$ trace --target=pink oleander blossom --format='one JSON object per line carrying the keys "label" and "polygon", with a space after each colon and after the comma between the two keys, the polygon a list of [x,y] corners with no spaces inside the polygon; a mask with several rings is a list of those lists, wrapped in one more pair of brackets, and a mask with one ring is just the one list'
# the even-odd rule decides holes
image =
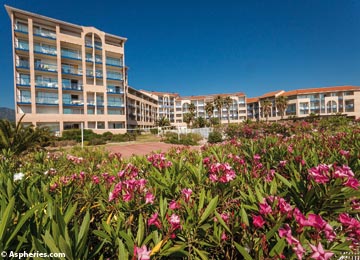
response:
{"label": "pink oleander blossom", "polygon": [[331,165],[321,164],[317,166],[312,168],[308,171],[310,177],[316,182],[321,184],[328,183],[330,179],[329,180],[330,174],[330,169]]}
{"label": "pink oleander blossom", "polygon": [[173,210],[178,209],[180,208],[180,204],[174,200],[172,200],[169,204],[169,209]]}
{"label": "pink oleander blossom", "polygon": [[92,182],[95,184],[99,184],[100,180],[101,179],[97,176],[93,176],[92,178]]}
{"label": "pink oleander blossom", "polygon": [[160,170],[171,167],[172,166],[172,162],[166,159],[166,158],[163,152],[159,154],[153,154],[147,157],[147,160],[152,163],[152,165]]}
{"label": "pink oleander blossom", "polygon": [[313,254],[311,256],[312,259],[319,260],[326,260],[330,259],[333,255],[334,253],[327,251],[324,250],[322,245],[319,241],[319,243],[317,247],[313,245],[309,244],[313,252]]}
{"label": "pink oleander blossom", "polygon": [[181,227],[180,224],[180,217],[178,215],[174,214],[172,214],[169,219],[169,222],[171,225],[172,230],[175,230],[180,228]]}
{"label": "pink oleander blossom", "polygon": [[137,258],[137,260],[150,260],[150,258],[151,250],[147,250],[147,249],[146,245],[144,245],[140,248],[139,248],[135,246],[134,250],[136,254]]}
{"label": "pink oleander blossom", "polygon": [[185,202],[189,202],[190,198],[191,195],[193,191],[189,188],[186,188],[182,190],[182,193],[185,197]]}
{"label": "pink oleander blossom", "polygon": [[303,259],[303,256],[306,251],[305,251],[303,247],[299,242],[293,249],[299,260]]}
{"label": "pink oleander blossom", "polygon": [[266,222],[265,221],[260,215],[254,215],[252,216],[253,218],[253,223],[255,227],[259,228],[263,227]]}
{"label": "pink oleander blossom", "polygon": [[226,183],[231,181],[235,179],[236,175],[234,170],[232,168],[228,163],[213,163],[215,164],[211,164],[209,170],[209,179],[213,182],[217,182]]}
{"label": "pink oleander blossom", "polygon": [[272,209],[270,205],[267,205],[269,204],[265,201],[264,203],[260,203],[259,206],[259,210],[260,214],[265,215],[270,214],[272,213]]}
{"label": "pink oleander blossom", "polygon": [[359,188],[360,184],[358,180],[354,178],[350,177],[350,179],[349,177],[345,183],[344,181],[344,185],[353,189],[357,190]]}
{"label": "pink oleander blossom", "polygon": [[155,197],[151,192],[147,192],[145,196],[145,204],[149,204],[147,203],[153,204],[154,202]]}
{"label": "pink oleander blossom", "polygon": [[154,225],[158,228],[160,229],[161,228],[161,224],[159,219],[158,217],[158,213],[154,213],[148,220],[147,225],[148,223],[148,226]]}

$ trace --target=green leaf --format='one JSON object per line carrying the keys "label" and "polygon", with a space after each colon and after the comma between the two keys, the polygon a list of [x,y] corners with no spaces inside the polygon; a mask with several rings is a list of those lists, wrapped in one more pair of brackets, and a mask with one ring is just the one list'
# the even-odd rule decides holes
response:
{"label": "green leaf", "polygon": [[140,246],[142,242],[144,237],[144,223],[142,214],[139,214],[138,227],[137,237],[136,238],[138,246],[139,244]]}
{"label": "green leaf", "polygon": [[212,199],[203,213],[200,219],[199,224],[200,224],[206,220],[212,212],[216,209],[218,201],[218,194],[216,197]]}
{"label": "green leaf", "polygon": [[241,254],[244,258],[246,260],[252,260],[252,258],[248,252],[247,252],[245,248],[240,245],[236,242],[234,242],[235,246],[237,249]]}
{"label": "green leaf", "polygon": [[128,254],[128,253],[125,248],[125,246],[121,239],[119,238],[117,238],[118,249],[119,251],[119,255],[118,259],[120,260],[125,259],[129,259]]}
{"label": "green leaf", "polygon": [[285,247],[285,239],[283,238],[279,240],[278,241],[275,245],[271,250],[269,254],[270,254],[271,257],[274,257],[276,255],[280,255],[283,251],[283,250]]}
{"label": "green leaf", "polygon": [[288,180],[278,173],[275,173],[276,177],[284,184],[288,187],[291,188],[292,186],[292,185]]}
{"label": "green leaf", "polygon": [[4,241],[4,237],[6,233],[6,230],[12,218],[13,211],[15,202],[15,197],[12,197],[9,202],[2,216],[0,227],[0,241]]}
{"label": "green leaf", "polygon": [[232,233],[231,231],[224,221],[219,213],[215,210],[215,212],[214,212],[216,217],[221,225],[230,233]]}
{"label": "green leaf", "polygon": [[283,222],[286,217],[285,215],[281,220],[277,222],[277,223],[271,230],[266,233],[266,239],[268,240],[272,237],[273,237],[276,232],[277,230],[278,232],[278,230],[283,223]]}
{"label": "green leaf", "polygon": [[249,222],[247,214],[244,208],[244,207],[241,206],[240,213],[242,222],[248,226],[249,226]]}
{"label": "green leaf", "polygon": [[200,214],[202,209],[203,209],[205,198],[205,189],[201,189],[201,192],[199,198],[198,213],[199,214]]}
{"label": "green leaf", "polygon": [[207,253],[208,255],[208,253],[202,250],[196,249],[198,248],[193,247],[194,251],[199,255],[202,260],[207,260],[208,258]]}
{"label": "green leaf", "polygon": [[77,201],[72,207],[68,207],[68,208],[65,213],[64,218],[65,223],[68,224],[73,217],[76,211],[77,207]]}
{"label": "green leaf", "polygon": [[89,211],[87,211],[84,218],[80,228],[78,237],[77,238],[76,245],[77,251],[82,251],[86,245],[87,240],[87,236],[89,228],[90,220],[90,216]]}

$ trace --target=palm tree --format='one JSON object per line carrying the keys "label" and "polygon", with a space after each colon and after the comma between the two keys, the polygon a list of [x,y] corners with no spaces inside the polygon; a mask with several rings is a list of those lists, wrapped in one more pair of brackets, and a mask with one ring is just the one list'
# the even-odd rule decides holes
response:
{"label": "palm tree", "polygon": [[165,126],[169,126],[171,125],[169,119],[164,116],[162,117],[156,121],[156,126],[162,127]]}
{"label": "palm tree", "polygon": [[276,107],[278,110],[280,114],[281,118],[282,119],[283,119],[287,106],[287,97],[283,96],[280,96],[275,99]]}
{"label": "palm tree", "polygon": [[205,110],[208,116],[209,116],[209,121],[211,126],[211,118],[213,114],[214,110],[214,104],[211,102],[207,102],[205,106]]}
{"label": "palm tree", "polygon": [[217,109],[218,111],[218,115],[220,124],[221,124],[222,112],[223,102],[223,98],[221,96],[217,96],[214,100],[214,105]]}
{"label": "palm tree", "polygon": [[227,116],[228,124],[230,124],[230,107],[232,106],[233,102],[233,101],[230,96],[228,96],[224,99],[223,100],[223,104],[227,111]]}
{"label": "palm tree", "polygon": [[273,103],[269,100],[268,99],[261,101],[261,107],[263,115],[266,119],[266,123],[268,120],[268,118],[271,112],[272,104]]}
{"label": "palm tree", "polygon": [[189,127],[194,118],[194,114],[190,113],[185,113],[183,116],[183,120],[187,125]]}
{"label": "palm tree", "polygon": [[190,103],[188,107],[190,122],[191,127],[193,124],[193,122],[195,118],[195,114],[196,108],[194,104],[192,103]]}
{"label": "palm tree", "polygon": [[16,156],[26,151],[31,150],[37,150],[42,148],[50,143],[52,134],[48,128],[36,128],[32,126],[24,126],[21,122],[24,116],[22,116],[17,124],[15,124],[7,120],[0,120],[0,149],[4,149],[12,151]]}

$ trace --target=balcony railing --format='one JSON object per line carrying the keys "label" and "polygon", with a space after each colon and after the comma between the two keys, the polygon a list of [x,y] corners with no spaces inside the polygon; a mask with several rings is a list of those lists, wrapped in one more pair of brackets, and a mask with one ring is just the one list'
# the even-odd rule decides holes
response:
{"label": "balcony railing", "polygon": [[108,101],[108,106],[111,107],[123,107],[124,105],[124,103],[123,102],[119,102],[113,101],[114,102]]}
{"label": "balcony railing", "polygon": [[36,102],[37,104],[50,105],[57,105],[59,103],[58,98],[59,97],[36,97]]}
{"label": "balcony railing", "polygon": [[82,73],[82,69],[80,69],[72,67],[62,67],[62,73],[64,74],[79,75],[81,76],[83,72]]}
{"label": "balcony railing", "polygon": [[112,80],[122,80],[122,74],[118,73],[110,72],[108,70],[107,75],[107,79]]}
{"label": "balcony railing", "polygon": [[102,48],[102,43],[100,42],[95,41],[95,48],[101,50]]}
{"label": "balcony railing", "polygon": [[107,89],[107,93],[114,94],[122,94],[124,93],[123,89],[119,88],[112,87],[108,86]]}
{"label": "balcony railing", "polygon": [[67,49],[61,49],[61,54],[62,58],[68,58],[72,59],[81,60],[82,58],[80,53],[76,51]]}
{"label": "balcony railing", "polygon": [[75,99],[67,98],[63,98],[63,103],[64,105],[75,106],[83,106],[84,104],[83,100],[81,99],[73,100]]}
{"label": "balcony railing", "polygon": [[51,64],[39,62],[36,62],[35,65],[35,69],[37,70],[53,72],[57,72],[57,66],[55,64]]}
{"label": "balcony railing", "polygon": [[85,46],[89,48],[93,48],[93,45],[91,40],[85,40]]}
{"label": "balcony railing", "polygon": [[81,84],[64,84],[63,82],[62,87],[63,89],[68,90],[73,90],[82,91],[83,89],[83,85]]}
{"label": "balcony railing", "polygon": [[96,101],[96,106],[104,106],[104,101]]}
{"label": "balcony railing", "polygon": [[15,31],[17,32],[28,33],[28,26],[24,24],[15,24]]}
{"label": "balcony railing", "polygon": [[22,86],[30,86],[30,78],[25,78],[17,77],[16,82],[17,85]]}
{"label": "balcony railing", "polygon": [[19,60],[16,65],[17,68],[29,69],[29,61],[25,60]]}
{"label": "balcony railing", "polygon": [[29,44],[26,42],[18,42],[16,45],[16,49],[20,50],[29,51]]}
{"label": "balcony railing", "polygon": [[102,78],[103,76],[103,71],[101,70],[96,70],[96,77],[98,78]]}
{"label": "balcony railing", "polygon": [[27,104],[31,103],[31,97],[29,96],[23,96],[21,95],[17,97],[17,102],[20,103],[27,103]]}
{"label": "balcony railing", "polygon": [[123,66],[123,62],[119,59],[107,58],[106,61],[106,65],[110,66],[121,67]]}
{"label": "balcony railing", "polygon": [[91,77],[95,76],[94,75],[93,70],[89,69],[87,69],[86,72],[86,76]]}
{"label": "balcony railing", "polygon": [[45,29],[39,28],[35,28],[34,32],[34,36],[38,36],[52,39],[56,39],[56,33],[52,31]]}
{"label": "balcony railing", "polygon": [[40,81],[41,80],[37,81],[36,80],[35,85],[36,87],[47,88],[52,88],[57,89],[58,87],[58,82]]}
{"label": "balcony railing", "polygon": [[34,51],[36,52],[34,53],[39,53],[49,55],[53,55],[53,56],[57,55],[57,52],[55,47],[48,47],[37,45],[35,45]]}

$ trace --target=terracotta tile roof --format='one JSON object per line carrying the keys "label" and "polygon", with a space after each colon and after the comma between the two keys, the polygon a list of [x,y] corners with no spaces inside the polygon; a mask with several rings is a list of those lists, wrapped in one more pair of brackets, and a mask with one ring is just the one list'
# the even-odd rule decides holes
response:
{"label": "terracotta tile roof", "polygon": [[282,94],[283,92],[284,94],[284,90],[279,90],[275,91],[266,93],[259,97],[261,99],[271,97],[275,97]]}
{"label": "terracotta tile roof", "polygon": [[178,97],[179,95],[178,93],[162,92],[154,91],[142,90],[140,91],[146,92],[150,94],[156,95],[159,96],[167,95],[173,97]]}
{"label": "terracotta tile roof", "polygon": [[345,91],[349,91],[354,90],[360,91],[360,87],[354,86],[335,86],[331,87],[313,88],[305,89],[301,89],[288,91],[283,93],[282,95],[285,96],[290,96],[302,94],[318,93],[327,92]]}
{"label": "terracotta tile roof", "polygon": [[246,99],[246,103],[254,103],[259,101],[259,97],[254,97],[252,98],[248,98]]}
{"label": "terracotta tile roof", "polygon": [[196,96],[181,96],[177,99],[180,100],[201,100],[211,98],[216,98],[218,96],[224,97],[231,96],[236,96],[241,97],[245,96],[245,94],[241,92],[237,92],[235,93],[217,94],[200,95]]}

